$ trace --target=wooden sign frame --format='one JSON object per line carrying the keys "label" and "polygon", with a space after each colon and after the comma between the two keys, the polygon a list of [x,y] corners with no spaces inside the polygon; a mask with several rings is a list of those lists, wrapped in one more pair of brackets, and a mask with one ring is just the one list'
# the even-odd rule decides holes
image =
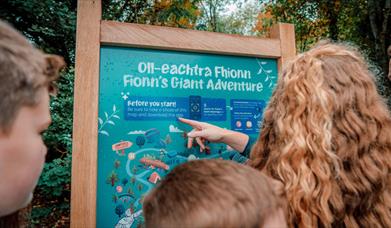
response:
{"label": "wooden sign frame", "polygon": [[96,227],[96,219],[97,168],[98,112],[99,76],[100,48],[101,44],[158,49],[241,56],[263,57],[277,59],[279,72],[285,62],[296,54],[294,26],[290,24],[279,23],[272,28],[270,39],[242,36],[165,27],[114,22],[101,20],[101,0],[79,0],[77,11],[76,58],[74,104],[73,143],[71,206],[71,227]]}

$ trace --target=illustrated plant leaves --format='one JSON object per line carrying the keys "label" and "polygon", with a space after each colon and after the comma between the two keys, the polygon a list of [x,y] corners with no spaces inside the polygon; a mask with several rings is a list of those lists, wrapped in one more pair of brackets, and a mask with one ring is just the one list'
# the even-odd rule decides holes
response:
{"label": "illustrated plant leaves", "polygon": [[103,130],[99,131],[99,133],[104,135],[109,136],[109,133],[107,131]]}

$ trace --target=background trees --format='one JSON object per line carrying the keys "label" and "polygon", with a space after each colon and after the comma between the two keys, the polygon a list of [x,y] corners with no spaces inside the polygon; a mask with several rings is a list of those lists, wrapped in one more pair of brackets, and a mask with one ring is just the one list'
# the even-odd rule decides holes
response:
{"label": "background trees", "polygon": [[304,0],[262,0],[262,10],[259,14],[259,18],[258,25],[261,25],[261,30],[267,28],[270,24],[278,21],[291,23],[295,24],[295,28],[298,52],[305,51],[320,39],[327,38],[333,40],[345,42],[359,47],[366,56],[371,64],[370,68],[375,73],[378,84],[379,91],[387,100],[389,108],[391,105],[391,81],[387,79],[388,65],[387,47],[391,44],[391,0]]}
{"label": "background trees", "polygon": [[299,50],[304,51],[313,43],[320,39],[326,37],[332,40],[349,41],[368,51],[370,55],[378,64],[382,68],[384,72],[388,72],[387,66],[388,60],[386,52],[387,48],[391,43],[391,0],[385,0],[311,0],[307,1],[301,0],[263,0],[263,14],[270,13],[273,17],[274,21],[279,21],[293,23],[295,24]]}
{"label": "background trees", "polygon": [[[269,27],[278,21],[291,23],[295,24],[298,52],[304,51],[320,39],[325,38],[346,42],[359,46],[367,56],[372,64],[371,68],[375,74],[378,82],[379,90],[387,100],[391,108],[391,83],[385,76],[388,71],[386,49],[391,43],[390,31],[391,27],[391,0],[254,0],[102,0],[102,7],[103,19],[127,22],[168,26],[245,35],[268,36]],[[1,0],[0,5],[0,18],[12,24],[25,35],[38,47],[49,53],[53,53],[63,56],[68,65],[58,83],[60,91],[59,95],[51,100],[53,123],[44,137],[49,150],[46,164],[35,194],[30,221],[31,226],[67,226],[69,221],[70,179],[72,133],[74,62],[77,0]],[[140,139],[138,145],[142,146],[145,142]],[[134,185],[134,180],[130,178],[130,183]],[[113,176],[113,181],[119,181]]]}

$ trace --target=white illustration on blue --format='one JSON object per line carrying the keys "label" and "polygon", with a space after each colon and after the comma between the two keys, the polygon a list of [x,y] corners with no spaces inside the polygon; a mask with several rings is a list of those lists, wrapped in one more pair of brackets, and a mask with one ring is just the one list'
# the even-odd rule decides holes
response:
{"label": "white illustration on blue", "polygon": [[98,118],[99,124],[98,133],[102,134],[103,135],[109,136],[110,135],[108,131],[103,129],[107,124],[114,125],[115,125],[114,119],[120,119],[120,116],[119,118],[118,114],[120,110],[117,109],[115,105],[113,105],[112,112],[110,115],[106,112],[104,112],[105,118],[104,116],[104,120],[100,117]]}
{"label": "white illustration on blue", "polygon": [[263,61],[260,61],[258,58],[256,59],[259,66],[258,75],[264,73],[265,73],[266,77],[264,81],[265,83],[269,81],[270,80],[268,87],[271,88],[274,86],[274,81],[276,77],[271,75],[273,72],[272,70],[268,70],[263,67],[265,66],[266,68],[267,62]]}
{"label": "white illustration on blue", "polygon": [[119,221],[116,225],[115,228],[130,228],[133,224],[136,218],[142,214],[142,210],[137,211],[137,212],[132,214],[131,210],[129,208],[125,213],[126,216]]}
{"label": "white illustration on blue", "polygon": [[121,92],[121,96],[123,100],[127,100],[129,97],[130,93],[129,92],[123,93],[125,92]]}
{"label": "white illustration on blue", "polygon": [[134,135],[141,134],[145,134],[145,131],[141,130],[135,130],[128,132],[128,135]]}
{"label": "white illustration on blue", "polygon": [[181,133],[185,131],[181,130],[177,127],[173,125],[170,125],[169,128],[169,132],[176,133]]}

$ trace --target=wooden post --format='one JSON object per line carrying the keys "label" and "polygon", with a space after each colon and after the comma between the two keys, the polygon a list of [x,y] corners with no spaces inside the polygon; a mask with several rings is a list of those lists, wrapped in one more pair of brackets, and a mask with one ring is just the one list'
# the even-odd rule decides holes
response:
{"label": "wooden post", "polygon": [[280,44],[280,38],[270,39],[247,36],[234,35],[212,32],[200,31],[160,26],[146,25],[108,21],[101,21],[101,44],[120,46],[128,46],[144,48],[184,51],[206,53],[215,53],[239,56],[253,56],[271,58],[275,59],[281,57]]}
{"label": "wooden post", "polygon": [[71,227],[90,228],[96,226],[96,192],[97,170],[97,146],[98,112],[99,66],[100,38],[101,0],[79,0],[77,10],[76,58],[74,104],[73,141],[72,166],[71,215]]}
{"label": "wooden post", "polygon": [[278,60],[278,65],[279,73],[282,73],[282,70],[285,65],[291,58],[295,57],[296,53],[295,36],[294,25],[292,24],[282,23],[278,23],[271,28],[271,38],[275,39],[279,39],[280,42],[281,56]]}

